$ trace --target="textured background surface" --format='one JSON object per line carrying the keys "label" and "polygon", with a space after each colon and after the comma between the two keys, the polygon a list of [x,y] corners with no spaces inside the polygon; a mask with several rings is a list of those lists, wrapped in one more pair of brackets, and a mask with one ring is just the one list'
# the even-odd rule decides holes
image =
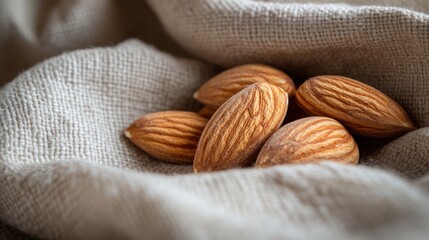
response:
{"label": "textured background surface", "polygon": [[[264,238],[325,239],[426,239],[429,233],[428,175],[429,161],[429,1],[364,0],[304,1],[194,0],[100,1],[0,0],[0,113],[0,238],[9,239],[139,239],[143,238],[176,239],[260,239]],[[133,120],[146,113],[169,109],[194,109],[198,107],[191,97],[194,90],[212,75],[216,66],[227,67],[250,62],[268,63],[287,71],[299,82],[318,74],[339,74],[355,78],[378,88],[399,102],[422,128],[396,139],[380,140],[358,139],[363,155],[364,166],[353,167],[331,164],[279,167],[262,170],[236,170],[213,174],[191,175],[191,167],[166,164],[151,159],[123,137],[123,131]]]}

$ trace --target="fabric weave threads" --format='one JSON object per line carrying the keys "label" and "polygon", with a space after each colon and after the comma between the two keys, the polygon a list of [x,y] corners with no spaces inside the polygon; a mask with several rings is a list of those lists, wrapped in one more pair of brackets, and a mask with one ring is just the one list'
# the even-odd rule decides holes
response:
{"label": "fabric weave threads", "polygon": [[[0,98],[0,238],[7,239],[230,239],[426,239],[429,234],[429,206],[428,202],[429,176],[429,84],[429,2],[425,0],[412,1],[400,0],[325,0],[311,1],[189,0],[105,1],[40,1],[36,2],[0,0]],[[192,98],[192,93],[214,73],[215,66],[228,67],[249,62],[262,62],[281,68],[300,81],[318,74],[339,74],[355,78],[378,88],[400,103],[421,127],[417,130],[395,139],[381,140],[358,139],[362,152],[362,166],[346,166],[326,162],[319,165],[283,166],[266,169],[242,169],[209,174],[193,175],[191,166],[168,164],[151,159],[123,136],[123,131],[133,120],[146,113],[165,110],[197,110],[200,106]],[[156,27],[161,22],[168,34]],[[141,40],[127,40],[134,36]]]}

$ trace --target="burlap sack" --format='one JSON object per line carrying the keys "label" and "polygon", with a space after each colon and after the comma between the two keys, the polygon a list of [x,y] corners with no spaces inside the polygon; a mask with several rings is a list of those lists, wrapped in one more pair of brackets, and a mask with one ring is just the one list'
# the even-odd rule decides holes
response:
{"label": "burlap sack", "polygon": [[[429,14],[429,1],[361,0],[304,1],[192,0],[104,1],[100,0],[62,1],[0,0],[0,82],[4,85],[0,91],[0,239],[340,239],[426,239],[429,234],[429,174],[429,111]],[[153,160],[123,137],[123,131],[133,120],[146,113],[169,109],[197,109],[198,105],[191,97],[194,90],[214,73],[216,66],[227,67],[249,62],[263,62],[280,68],[291,74],[298,82],[316,74],[339,74],[355,78],[378,88],[399,102],[422,128],[395,139],[381,140],[359,139],[363,166],[345,166],[329,163],[317,165],[283,166],[263,170],[243,169],[210,174],[193,175],[191,167],[167,164]],[[172,39],[160,28],[161,22]]]}

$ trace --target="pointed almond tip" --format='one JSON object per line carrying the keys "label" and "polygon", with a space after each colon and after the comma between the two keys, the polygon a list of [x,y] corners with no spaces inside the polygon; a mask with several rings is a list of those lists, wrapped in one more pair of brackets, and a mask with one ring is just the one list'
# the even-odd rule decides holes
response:
{"label": "pointed almond tip", "polygon": [[403,127],[409,131],[413,131],[418,129],[418,125],[413,121],[411,120],[409,120],[403,123]]}
{"label": "pointed almond tip", "polygon": [[196,91],[195,93],[194,91],[193,98],[197,100],[198,98],[198,91]]}
{"label": "pointed almond tip", "polygon": [[131,139],[132,137],[131,133],[127,130],[124,132],[124,134],[127,138]]}

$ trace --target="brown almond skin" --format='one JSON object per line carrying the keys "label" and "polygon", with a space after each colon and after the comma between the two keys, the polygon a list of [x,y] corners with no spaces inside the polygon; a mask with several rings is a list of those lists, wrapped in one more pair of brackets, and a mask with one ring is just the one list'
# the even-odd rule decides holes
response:
{"label": "brown almond skin", "polygon": [[215,113],[216,109],[213,109],[209,107],[206,106],[204,107],[198,111],[198,115],[199,114],[208,119],[210,119],[213,115]]}
{"label": "brown almond skin", "polygon": [[125,132],[125,136],[131,140],[135,144],[151,156],[157,159],[172,163],[183,164],[192,164],[199,139],[208,121],[207,119],[196,113],[184,111],[164,111],[147,114],[137,120],[128,127]]}
{"label": "brown almond skin", "polygon": [[281,89],[273,85],[266,83],[257,83],[247,87],[232,97],[220,107],[209,121],[201,136],[196,152],[193,167],[195,172],[207,172],[238,168],[250,165],[256,158],[258,152],[266,140],[273,132],[279,128],[287,112],[288,100],[288,94]]}
{"label": "brown almond skin", "polygon": [[208,107],[214,109],[218,108],[231,97],[249,85],[260,82],[266,82],[281,88],[288,93],[289,97],[294,95],[295,91],[295,86],[293,80],[285,73],[279,70],[269,66],[261,64],[247,64],[239,66],[227,70],[215,76],[202,85],[194,94],[194,98]]}
{"label": "brown almond skin", "polygon": [[309,117],[300,119],[285,125],[273,134],[267,141],[260,152],[256,162],[255,167],[260,168],[269,167],[275,165],[292,164],[315,163],[325,160],[334,161],[338,163],[353,164],[357,164],[359,159],[359,152],[358,147],[352,136],[348,132],[339,122],[331,118],[323,117]]}
{"label": "brown almond skin", "polygon": [[416,129],[415,125],[401,106],[382,92],[372,87],[360,82],[346,77],[325,75],[311,78],[302,84],[297,91],[295,97],[299,106],[310,115],[325,116],[333,118],[339,121],[343,124],[352,132],[359,135],[370,137],[380,138],[397,136]]}

